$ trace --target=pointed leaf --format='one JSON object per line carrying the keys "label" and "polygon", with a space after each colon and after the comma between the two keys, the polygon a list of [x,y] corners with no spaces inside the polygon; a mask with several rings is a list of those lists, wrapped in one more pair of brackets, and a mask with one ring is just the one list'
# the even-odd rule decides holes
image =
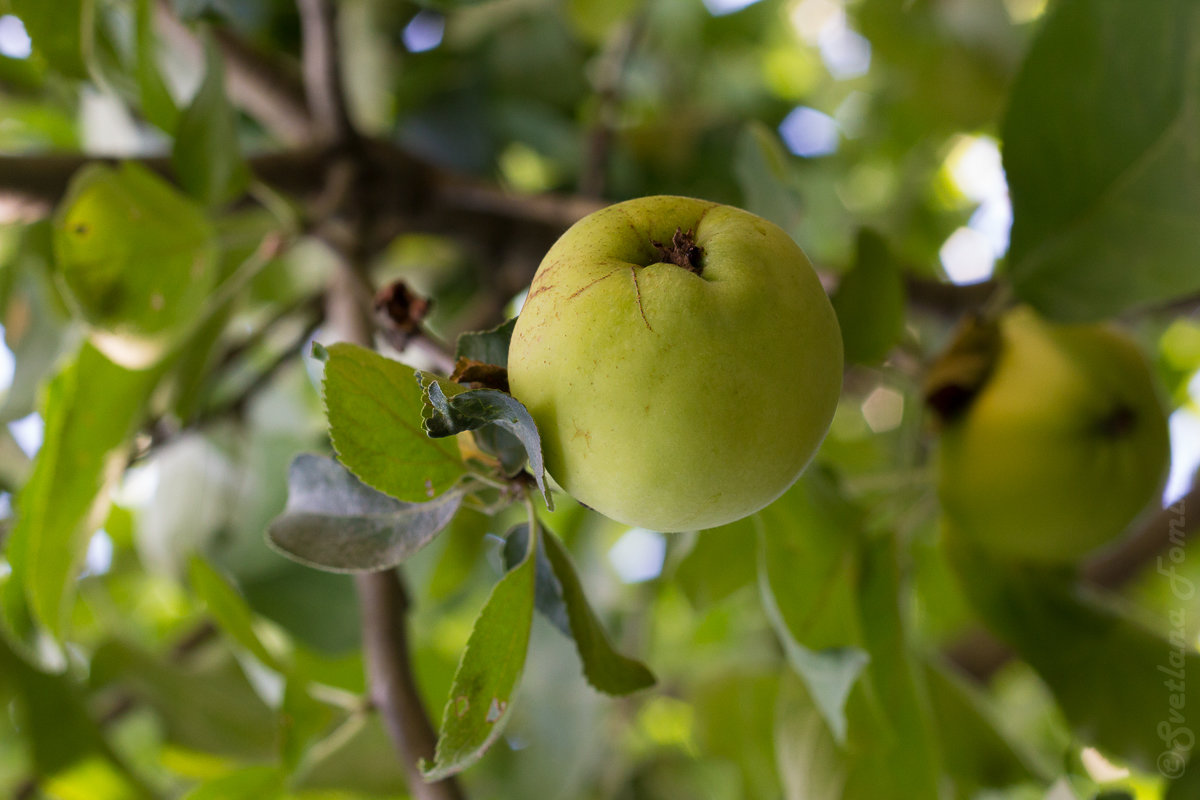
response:
{"label": "pointed leaf", "polygon": [[617,652],[589,604],[571,558],[559,539],[550,533],[542,538],[548,559],[561,586],[563,599],[570,623],[570,629],[582,662],[585,676],[590,684],[600,691],[613,695],[623,695],[654,685],[655,677],[644,664]]}
{"label": "pointed leaf", "polygon": [[137,58],[136,75],[141,104],[141,113],[149,121],[169,134],[174,133],[179,117],[179,111],[160,73],[157,55],[157,39],[155,33],[153,0],[137,0],[135,14]]}
{"label": "pointed leaf", "polygon": [[1040,773],[1034,765],[1031,757],[999,727],[994,711],[986,705],[987,699],[980,690],[936,663],[928,662],[924,670],[937,732],[947,772],[954,777],[957,789],[964,794],[972,794],[981,788],[997,788],[1025,782],[1044,782],[1048,776]]}
{"label": "pointed leaf", "polygon": [[406,560],[431,541],[453,518],[461,503],[462,493],[451,491],[428,503],[403,503],[366,486],[333,459],[310,454],[301,454],[294,459],[289,470],[288,502],[284,513],[271,522],[268,531],[269,542],[283,554],[301,563],[331,572],[359,572],[389,569]]}
{"label": "pointed leaf", "polygon": [[255,631],[252,612],[244,599],[229,581],[204,559],[193,555],[188,564],[189,582],[194,592],[204,603],[209,613],[223,633],[239,646],[248,651],[264,665],[277,672],[287,671],[266,647]]}
{"label": "pointed leaf", "polygon": [[47,385],[41,409],[45,425],[43,444],[35,460],[32,474],[17,498],[17,519],[8,544],[8,558],[13,570],[12,579],[24,589],[34,616],[56,634],[62,634],[74,587],[74,575],[94,528],[85,523],[102,523],[107,506],[106,489],[120,475],[126,445],[142,415],[142,409],[160,374],[160,370],[132,371],[116,366],[89,344],[84,344],[76,358],[62,369]]}
{"label": "pointed leaf", "polygon": [[[563,588],[555,574],[546,552],[546,547],[538,548],[536,571],[535,609],[566,636],[571,637],[571,629],[566,606],[563,597]],[[505,543],[503,549],[503,557],[506,570],[511,570],[520,564],[528,550],[529,525],[526,521],[512,527],[505,535]],[[543,528],[544,542],[547,537]]]}
{"label": "pointed leaf", "polygon": [[443,717],[434,762],[421,765],[426,780],[436,781],[458,772],[476,762],[500,734],[510,716],[516,689],[525,664],[536,594],[536,553],[540,536],[529,537],[529,548],[522,562],[506,574],[494,588],[477,620],[457,669]]}
{"label": "pointed leaf", "polygon": [[420,373],[419,378],[424,389],[426,403],[423,409],[425,431],[432,437],[440,438],[493,425],[515,436],[524,447],[529,463],[529,467],[549,509],[554,508],[544,477],[545,473],[539,432],[530,414],[520,402],[510,395],[494,389],[463,390],[456,384],[426,373]]}
{"label": "pointed leaf", "polygon": [[464,358],[501,367],[507,367],[509,345],[516,322],[516,317],[490,330],[479,332],[470,332],[459,335],[456,345],[456,360]]}
{"label": "pointed leaf", "polygon": [[422,428],[422,390],[414,380],[411,368],[355,345],[339,343],[321,351],[327,354],[323,390],[332,441],[340,461],[365,484],[404,502],[417,503],[433,499],[454,485],[466,472],[454,439],[431,439]]}
{"label": "pointed leaf", "polygon": [[899,341],[904,331],[905,315],[905,290],[899,269],[889,252],[885,241],[879,234],[864,228],[858,235],[856,260],[852,269],[842,278],[831,300],[842,332],[846,362],[872,364],[882,361]]}
{"label": "pointed leaf", "polygon": [[220,51],[211,37],[206,37],[206,75],[191,103],[179,117],[172,156],[172,162],[181,184],[191,196],[207,206],[219,205],[235,198],[242,193],[250,177],[249,171],[240,153],[236,131],[237,119],[226,95],[224,73]]}

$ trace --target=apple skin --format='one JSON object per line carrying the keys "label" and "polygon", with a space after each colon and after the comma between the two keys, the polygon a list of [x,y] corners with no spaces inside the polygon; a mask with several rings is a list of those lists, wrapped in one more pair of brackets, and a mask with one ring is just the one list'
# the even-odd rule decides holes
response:
{"label": "apple skin", "polygon": [[[540,431],[548,472],[574,498],[618,522],[659,531],[697,530],[719,526],[754,513],[782,494],[804,470],[826,434],[838,401],[842,377],[842,342],[834,311],[808,259],[790,237],[776,225],[740,209],[686,197],[654,196],[614,204],[578,221],[551,247],[536,273],[510,344],[508,370],[512,394],[528,408]],[[654,243],[669,244],[677,232],[694,231],[694,243],[703,250],[700,274],[667,261]]]}
{"label": "apple skin", "polygon": [[999,322],[1000,344],[992,372],[962,414],[946,426],[940,440],[938,487],[944,513],[953,530],[1003,558],[1044,563],[1069,563],[1120,536],[1161,491],[1170,456],[1166,414],[1147,362],[1136,344],[1116,329],[1102,324],[1059,325],[1044,320],[1024,306],[1007,313]]}

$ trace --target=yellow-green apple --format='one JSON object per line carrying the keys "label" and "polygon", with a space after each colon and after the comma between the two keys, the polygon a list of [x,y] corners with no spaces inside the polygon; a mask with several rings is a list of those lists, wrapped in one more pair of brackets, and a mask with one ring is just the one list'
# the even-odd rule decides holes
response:
{"label": "yellow-green apple", "polygon": [[663,532],[715,527],[754,513],[784,492],[807,466],[827,431],[841,390],[842,342],[833,309],[806,255],[780,227],[741,209],[686,197],[654,196],[613,204],[578,221],[549,250],[535,276],[512,337],[508,367],[512,394],[529,409],[541,433],[547,470],[574,498],[617,521]]}
{"label": "yellow-green apple", "polygon": [[945,516],[952,529],[1001,557],[1048,563],[1072,561],[1119,536],[1159,493],[1168,464],[1169,442],[1164,406],[1143,353],[1127,335],[1106,324],[1053,324],[1025,306],[1012,310],[991,325],[975,324],[951,351],[947,364],[957,359],[980,379],[969,391],[942,392],[943,427],[940,438],[938,489]]}

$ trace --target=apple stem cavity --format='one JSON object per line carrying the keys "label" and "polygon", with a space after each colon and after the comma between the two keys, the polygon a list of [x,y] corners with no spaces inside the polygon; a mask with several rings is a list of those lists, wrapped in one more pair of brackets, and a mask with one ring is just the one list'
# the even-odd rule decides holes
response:
{"label": "apple stem cavity", "polygon": [[1111,438],[1119,438],[1132,432],[1136,426],[1136,416],[1134,410],[1126,404],[1116,406],[1107,416],[1100,420],[1099,429],[1102,434]]}
{"label": "apple stem cavity", "polygon": [[688,270],[697,275],[701,274],[703,267],[701,261],[704,254],[704,249],[694,243],[695,232],[693,228],[685,232],[678,226],[668,246],[651,239],[651,243],[658,251],[661,263],[670,263]]}

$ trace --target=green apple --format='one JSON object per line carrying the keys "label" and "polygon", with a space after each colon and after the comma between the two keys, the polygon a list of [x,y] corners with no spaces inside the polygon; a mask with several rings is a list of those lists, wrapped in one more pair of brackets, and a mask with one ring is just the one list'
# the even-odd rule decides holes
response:
{"label": "green apple", "polygon": [[836,407],[842,379],[842,342],[833,309],[807,257],[782,228],[738,208],[690,198],[657,195],[619,203],[580,219],[553,245],[537,271],[511,341],[508,369],[512,392],[529,410],[540,430],[548,472],[571,496],[618,522],[661,531],[695,530],[718,526],[749,515],[773,501],[795,481],[822,442]]}
{"label": "green apple", "polygon": [[216,235],[203,210],[148,169],[131,162],[115,167],[93,163],[77,172],[53,220],[52,237],[56,280],[75,315],[87,324],[92,343],[114,362],[131,369],[143,369],[157,362],[194,327],[218,278]]}
{"label": "green apple", "polygon": [[[1054,325],[1023,306],[1007,313],[993,326],[988,368],[974,392],[954,405],[941,433],[938,484],[944,514],[954,530],[999,556],[1044,563],[1072,561],[1119,536],[1159,494],[1168,464],[1169,444],[1165,411],[1146,360],[1135,343],[1115,328],[1100,324]],[[972,333],[977,342],[988,337]]]}

